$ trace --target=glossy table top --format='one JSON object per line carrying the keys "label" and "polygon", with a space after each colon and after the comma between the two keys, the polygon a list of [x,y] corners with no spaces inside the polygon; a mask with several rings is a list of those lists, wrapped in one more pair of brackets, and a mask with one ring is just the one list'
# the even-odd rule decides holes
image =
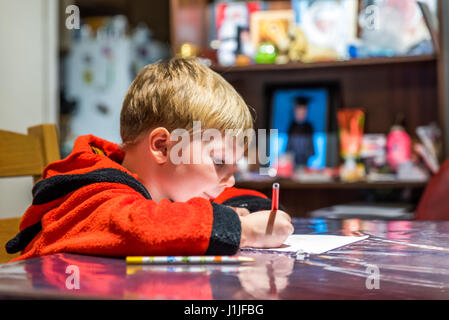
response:
{"label": "glossy table top", "polygon": [[[0,265],[0,298],[66,298],[159,299],[354,299],[449,299],[449,222],[375,221],[365,221],[356,219],[342,220],[307,219],[294,219],[295,233],[305,234],[370,235],[368,239],[319,255],[313,255],[302,259],[289,255],[245,252],[240,254],[254,257],[256,262],[242,265],[165,265],[127,266],[124,259],[65,254],[58,254],[12,263]],[[79,289],[75,288],[73,265],[79,270]]]}

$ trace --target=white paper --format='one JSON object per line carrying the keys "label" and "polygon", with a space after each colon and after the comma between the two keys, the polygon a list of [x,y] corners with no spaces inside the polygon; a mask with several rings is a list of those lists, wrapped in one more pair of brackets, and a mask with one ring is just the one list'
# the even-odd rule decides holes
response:
{"label": "white paper", "polygon": [[296,234],[288,237],[282,246],[278,248],[261,249],[251,248],[247,248],[251,250],[277,252],[293,253],[302,252],[310,254],[322,254],[328,251],[363,240],[370,236],[347,236],[325,235],[302,235]]}

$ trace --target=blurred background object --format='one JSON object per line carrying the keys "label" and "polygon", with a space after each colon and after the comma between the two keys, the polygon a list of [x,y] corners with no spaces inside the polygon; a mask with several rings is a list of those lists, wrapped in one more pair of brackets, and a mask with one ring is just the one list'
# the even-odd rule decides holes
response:
{"label": "blurred background object", "polygon": [[61,70],[63,77],[61,84],[62,100],[61,105],[67,105],[66,101],[74,102],[74,107],[61,113],[61,117],[65,126],[61,136],[62,144],[62,152],[64,156],[69,154],[77,137],[86,134],[92,134],[117,143],[121,142],[119,133],[120,113],[122,102],[130,84],[137,74],[144,66],[169,57],[170,53],[169,45],[153,38],[153,31],[148,28],[144,22],[140,22],[133,29],[124,15],[115,15],[111,17],[104,16],[83,18],[80,30],[73,32],[70,44],[62,57]]}
{"label": "blurred background object", "polygon": [[[0,0],[1,41],[6,44],[0,52],[2,109],[1,128],[25,132],[27,127],[37,123],[52,122],[58,125],[62,157],[68,155],[77,136],[90,133],[120,144],[119,115],[124,96],[135,75],[146,65],[172,56],[195,57],[229,81],[255,113],[255,129],[278,129],[277,136],[267,137],[266,145],[254,144],[252,149],[268,151],[267,161],[249,164],[247,157],[240,162],[236,186],[257,189],[270,195],[272,180],[280,180],[283,187],[281,202],[295,216],[306,216],[315,210],[354,203],[366,206],[376,203],[404,204],[413,211],[429,181],[441,171],[441,164],[449,154],[449,4],[443,0],[281,0],[260,1],[164,0],[31,0],[19,2]],[[0,200],[0,210],[6,217],[21,214],[31,200],[30,190],[32,183],[29,179],[18,185],[3,179],[0,183],[0,195],[13,188],[20,197]],[[348,111],[360,113],[353,131],[341,122],[338,115]],[[69,29],[66,23],[71,13],[66,11],[72,5],[79,9],[80,29]],[[347,140],[356,142],[350,158],[342,153],[348,145]],[[307,99],[307,107],[295,107],[297,98]]]}

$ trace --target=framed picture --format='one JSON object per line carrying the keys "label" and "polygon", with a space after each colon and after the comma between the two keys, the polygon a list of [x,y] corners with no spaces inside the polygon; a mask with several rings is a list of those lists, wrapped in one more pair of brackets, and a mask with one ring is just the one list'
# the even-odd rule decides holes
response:
{"label": "framed picture", "polygon": [[234,2],[218,3],[214,5],[214,13],[213,17],[215,28],[215,38],[219,40],[218,55],[218,60],[221,65],[227,66],[234,65],[237,52],[239,48],[239,43],[241,36],[241,30],[246,30],[249,28],[250,18],[254,12],[257,12],[263,8],[263,4],[258,1],[250,1],[248,2]]}
{"label": "framed picture", "polygon": [[334,50],[341,58],[345,57],[347,50],[347,45],[352,42],[357,38],[357,24],[359,5],[359,0],[328,0],[324,1],[318,0],[292,0],[292,7],[294,11],[295,21],[296,25],[303,31],[309,43],[319,48],[326,48]]}
{"label": "framed picture", "polygon": [[[432,39],[433,44],[435,53],[439,56],[441,49],[439,41],[439,33],[437,13],[436,7],[433,8],[433,12],[428,3],[422,1],[418,1],[419,6],[426,25],[429,33]],[[437,5],[434,3],[435,7]]]}
{"label": "framed picture", "polygon": [[258,48],[259,44],[263,42],[270,42],[278,46],[282,46],[285,42],[288,47],[289,39],[288,31],[290,25],[293,21],[294,17],[294,12],[291,10],[269,10],[265,11],[257,11],[252,14],[250,20],[250,26],[251,40],[255,48]]}
{"label": "framed picture", "polygon": [[321,169],[326,166],[327,150],[328,117],[329,93],[328,89],[324,87],[316,87],[314,88],[278,89],[273,93],[271,115],[271,128],[278,130],[278,135],[274,138],[278,141],[270,141],[270,163],[275,161],[274,159],[286,153],[291,154],[295,167],[307,167],[317,169]]}
{"label": "framed picture", "polygon": [[[432,32],[434,27],[429,29],[429,25],[425,24],[438,15],[438,0],[361,0],[359,18],[359,22],[361,29],[361,36],[364,42],[368,43],[374,47],[381,47],[393,49],[395,55],[411,55],[428,54],[438,51],[438,45],[434,48],[435,42],[432,43]],[[438,22],[432,21],[431,24],[434,25]]]}

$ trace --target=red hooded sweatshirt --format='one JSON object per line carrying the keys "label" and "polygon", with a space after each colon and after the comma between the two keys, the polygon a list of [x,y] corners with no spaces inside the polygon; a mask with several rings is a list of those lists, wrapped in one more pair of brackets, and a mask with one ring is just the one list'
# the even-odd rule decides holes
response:
{"label": "red hooded sweatshirt", "polygon": [[202,198],[193,198],[186,202],[172,202],[168,198],[156,203],[140,181],[138,176],[120,165],[125,155],[118,145],[90,135],[80,137],[76,140],[72,153],[66,158],[48,165],[43,171],[43,179],[33,187],[33,203],[23,215],[20,225],[20,232],[6,244],[6,251],[13,254],[22,250],[22,255],[12,261],[61,252],[108,256],[147,255],[224,255],[233,254],[238,250],[241,233],[241,227],[238,215],[231,207],[246,207],[251,212],[270,209],[271,201],[264,195],[255,191],[232,188],[228,188],[212,202]]}

